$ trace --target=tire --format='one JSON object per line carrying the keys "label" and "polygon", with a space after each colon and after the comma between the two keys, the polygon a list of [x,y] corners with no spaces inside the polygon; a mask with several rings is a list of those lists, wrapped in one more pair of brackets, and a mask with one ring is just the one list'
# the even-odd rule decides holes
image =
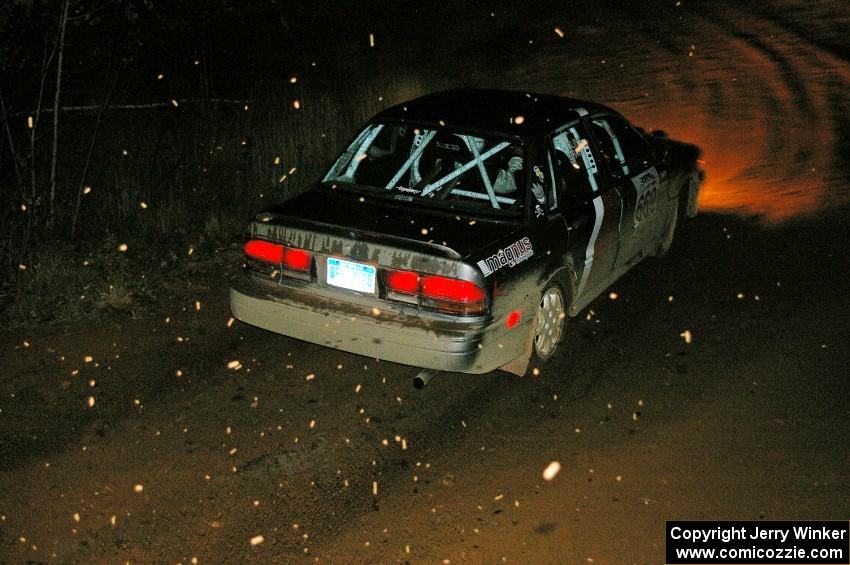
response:
{"label": "tire", "polygon": [[554,358],[556,353],[566,334],[566,324],[568,316],[568,304],[567,297],[560,285],[555,282],[550,282],[542,293],[536,314],[535,332],[532,338],[532,353],[529,365],[530,368],[538,367]]}

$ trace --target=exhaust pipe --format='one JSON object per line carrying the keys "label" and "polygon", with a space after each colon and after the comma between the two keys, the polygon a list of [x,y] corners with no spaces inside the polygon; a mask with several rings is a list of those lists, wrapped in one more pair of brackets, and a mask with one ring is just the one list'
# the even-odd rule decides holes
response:
{"label": "exhaust pipe", "polygon": [[423,369],[414,377],[413,382],[414,387],[418,389],[422,389],[428,384],[431,379],[439,373],[439,370],[429,369]]}

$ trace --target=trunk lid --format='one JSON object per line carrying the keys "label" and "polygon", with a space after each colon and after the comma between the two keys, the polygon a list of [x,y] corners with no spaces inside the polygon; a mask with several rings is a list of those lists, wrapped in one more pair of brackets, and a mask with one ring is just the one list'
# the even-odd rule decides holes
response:
{"label": "trunk lid", "polygon": [[343,257],[375,264],[387,268],[416,271],[475,281],[480,275],[463,262],[474,263],[474,259],[502,240],[514,237],[523,227],[521,223],[460,215],[450,210],[406,209],[404,204],[341,191],[314,189],[284,203],[273,206],[257,216],[250,226],[250,237],[272,240],[287,246],[306,250],[318,255]]}

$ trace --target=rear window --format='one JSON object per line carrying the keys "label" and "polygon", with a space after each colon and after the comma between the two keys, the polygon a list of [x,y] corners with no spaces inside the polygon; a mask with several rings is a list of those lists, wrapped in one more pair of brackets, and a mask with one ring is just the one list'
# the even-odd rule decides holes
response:
{"label": "rear window", "polygon": [[324,179],[325,183],[379,195],[416,206],[440,206],[478,211],[517,213],[523,205],[526,159],[524,147],[516,141],[405,124],[375,123],[368,125],[338,158]]}

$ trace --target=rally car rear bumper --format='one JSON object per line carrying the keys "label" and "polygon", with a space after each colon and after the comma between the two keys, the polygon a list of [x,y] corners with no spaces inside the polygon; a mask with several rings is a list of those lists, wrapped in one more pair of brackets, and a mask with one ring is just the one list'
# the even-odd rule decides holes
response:
{"label": "rally car rear bumper", "polygon": [[503,366],[522,354],[530,336],[532,316],[524,316],[520,324],[508,330],[503,320],[487,318],[466,319],[409,309],[409,307],[332,289],[320,289],[296,285],[288,286],[247,276],[230,291],[231,310],[236,319],[267,330],[324,346],[379,359],[423,368],[476,374],[489,372]]}

